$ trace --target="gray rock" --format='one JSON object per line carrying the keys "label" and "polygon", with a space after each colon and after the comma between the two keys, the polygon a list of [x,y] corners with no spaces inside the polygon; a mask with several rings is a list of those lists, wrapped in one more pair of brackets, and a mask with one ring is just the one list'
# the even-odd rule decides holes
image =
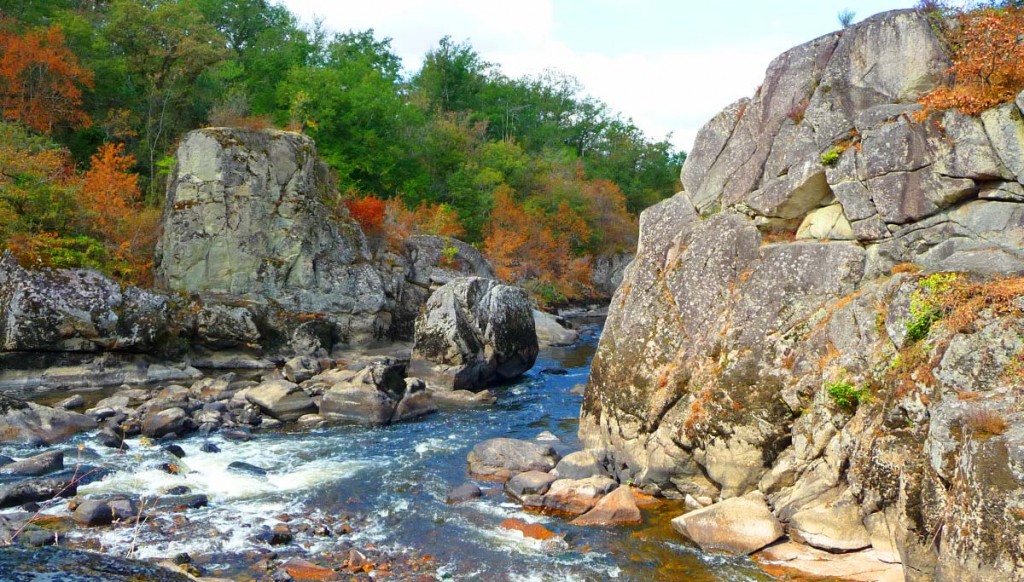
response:
{"label": "gray rock", "polygon": [[233,472],[257,476],[265,476],[269,472],[265,469],[242,461],[234,461],[228,465],[228,470]]}
{"label": "gray rock", "polygon": [[560,460],[553,470],[553,474],[562,479],[583,479],[594,476],[606,475],[606,471],[600,459],[590,451],[577,451],[567,455]]}
{"label": "gray rock", "polygon": [[550,473],[534,470],[523,472],[515,475],[505,483],[504,488],[505,492],[515,499],[521,501],[528,496],[537,496],[545,494],[548,490],[550,486],[558,477]]}
{"label": "gray rock", "polygon": [[[591,267],[591,283],[596,293],[601,297],[610,298],[621,283],[626,269],[634,257],[634,253],[619,253],[608,255],[599,255],[594,258]],[[540,336],[540,330],[537,335]]]}
{"label": "gray rock", "polygon": [[479,390],[492,383],[517,377],[533,366],[538,352],[537,339],[530,301],[524,291],[483,278],[459,278],[438,289],[429,299],[425,310],[417,320],[412,357],[408,374],[425,380],[432,390]]}
{"label": "gray rock", "polygon": [[319,413],[323,416],[336,420],[366,424],[388,424],[395,416],[396,408],[405,394],[406,384],[404,377],[405,364],[389,358],[380,358],[370,362],[361,370],[347,379],[335,384],[322,395],[319,405]]}
{"label": "gray rock", "polygon": [[999,158],[1009,171],[1011,176],[1024,185],[1024,115],[1018,107],[1011,103],[1007,103],[985,111],[981,115],[985,130]]}
{"label": "gray rock", "polygon": [[114,512],[106,500],[90,499],[81,502],[72,514],[73,519],[80,524],[87,526],[97,526],[108,525],[112,523],[114,519]]}
{"label": "gray rock", "polygon": [[280,421],[293,421],[306,414],[316,412],[317,407],[310,397],[297,385],[286,380],[272,380],[246,390],[246,397],[248,401],[258,406],[266,414]]}
{"label": "gray rock", "polygon": [[9,256],[3,254],[0,258],[0,350],[91,352],[112,350],[121,351],[150,351],[159,348],[168,331],[168,302],[166,297],[131,287],[123,288],[110,279],[96,272],[87,270],[47,270],[29,271],[22,268]]}
{"label": "gray rock", "polygon": [[465,483],[452,489],[446,496],[446,503],[451,504],[456,504],[482,497],[482,492],[480,488],[474,484],[470,483]]}
{"label": "gray rock", "polygon": [[139,580],[145,580],[153,582],[188,582],[193,579],[186,574],[168,569],[159,565],[86,551],[52,547],[33,549],[12,546],[4,548],[0,555],[0,570],[15,580],[38,580],[39,571],[43,571],[64,582],[91,582],[97,580],[103,580],[111,582],[131,582]]}
{"label": "gray rock", "polygon": [[770,511],[761,494],[752,493],[745,496],[727,499],[713,505],[687,513],[672,520],[672,526],[677,532],[698,544],[705,551],[721,551],[738,555],[749,554],[770,544],[783,536],[784,531],[782,525]]}
{"label": "gray rock", "polygon": [[477,476],[504,481],[519,473],[530,471],[539,471],[546,472],[554,468],[559,459],[558,453],[550,446],[538,444],[528,441],[506,438],[497,438],[484,441],[475,445],[468,456],[469,472]]}
{"label": "gray rock", "polygon": [[842,505],[842,506],[815,508],[803,510],[792,516],[788,528],[789,535],[795,541],[807,544],[817,548],[829,551],[851,551],[869,547],[871,543],[871,537],[864,525],[857,507],[853,505]]}
{"label": "gray rock", "polygon": [[10,463],[0,467],[0,475],[29,476],[39,476],[64,469],[64,454],[60,451],[48,451],[34,456]]}
{"label": "gray rock", "polygon": [[156,251],[156,275],[171,289],[189,292],[246,295],[274,300],[287,309],[298,312],[329,312],[338,316],[350,339],[373,339],[387,332],[386,295],[382,276],[368,263],[369,255],[364,237],[355,222],[346,217],[336,220],[328,206],[332,198],[325,164],[318,160],[313,142],[301,134],[270,130],[259,131],[223,128],[209,128],[190,132],[179,145],[176,169],[169,182],[163,232]]}
{"label": "gray rock", "polygon": [[321,372],[320,363],[315,359],[308,356],[301,356],[288,360],[285,364],[282,370],[284,376],[288,381],[299,384],[313,377]]}
{"label": "gray rock", "polygon": [[52,478],[50,479],[37,479],[4,485],[0,485],[0,509],[17,506],[36,501],[44,501],[58,497],[71,497],[79,490],[76,483],[69,479]]}
{"label": "gray rock", "polygon": [[406,238],[403,242],[411,264],[410,273],[406,278],[410,283],[428,289],[436,288],[460,277],[467,276],[475,276],[492,279],[496,278],[493,266],[477,249],[466,243],[450,237],[427,235],[416,235]]}
{"label": "gray rock", "polygon": [[563,327],[553,315],[534,309],[533,314],[537,338],[539,345],[552,346],[566,346],[575,343],[579,338],[579,334],[574,330]]}
{"label": "gray rock", "polygon": [[[618,483],[606,476],[596,476],[583,479],[558,479],[552,482],[546,493],[540,499],[542,508],[546,511],[562,514],[573,515],[581,515],[593,509],[603,497],[618,487]],[[531,506],[534,497],[524,499],[526,506]]]}
{"label": "gray rock", "polygon": [[0,442],[10,442],[44,444],[55,444],[66,440],[79,432],[96,428],[96,421],[89,416],[22,401],[0,394]]}
{"label": "gray rock", "polygon": [[212,304],[202,306],[196,316],[196,343],[215,349],[234,348],[258,348],[261,336],[252,312],[244,307],[233,307],[225,305]]}
{"label": "gray rock", "polygon": [[190,418],[183,408],[175,407],[157,411],[152,411],[146,414],[142,421],[141,431],[143,435],[152,438],[159,438],[173,433],[180,436],[192,429]]}
{"label": "gray rock", "polygon": [[54,405],[54,408],[58,408],[66,410],[72,410],[80,408],[85,405],[85,400],[83,396],[79,394],[76,394],[64,399]]}

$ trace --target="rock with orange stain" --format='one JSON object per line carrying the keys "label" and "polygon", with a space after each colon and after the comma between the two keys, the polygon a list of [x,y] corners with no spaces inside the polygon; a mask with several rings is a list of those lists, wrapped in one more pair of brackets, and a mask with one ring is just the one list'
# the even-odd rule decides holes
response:
{"label": "rock with orange stain", "polygon": [[657,507],[662,505],[664,501],[652,495],[642,492],[638,488],[630,486],[633,494],[634,500],[638,508],[647,509]]}
{"label": "rock with orange stain", "polygon": [[598,526],[603,527],[625,525],[636,525],[642,523],[642,517],[630,487],[619,487],[611,493],[601,498],[591,510],[571,522],[572,525],[585,526]]}
{"label": "rock with orange stain", "polygon": [[499,527],[506,529],[518,531],[522,533],[524,537],[545,541],[563,537],[552,532],[542,525],[537,523],[531,524],[517,518],[509,518],[500,523]]}
{"label": "rock with orange stain", "polygon": [[614,480],[603,476],[597,476],[584,479],[560,479],[553,482],[544,496],[529,496],[523,500],[525,507],[548,513],[566,515],[580,515],[590,510],[597,504],[599,500],[618,486]]}
{"label": "rock with orange stain", "polygon": [[338,573],[331,569],[319,566],[311,562],[297,558],[293,558],[284,563],[283,567],[288,574],[296,581],[307,581],[314,582],[335,580],[339,579]]}

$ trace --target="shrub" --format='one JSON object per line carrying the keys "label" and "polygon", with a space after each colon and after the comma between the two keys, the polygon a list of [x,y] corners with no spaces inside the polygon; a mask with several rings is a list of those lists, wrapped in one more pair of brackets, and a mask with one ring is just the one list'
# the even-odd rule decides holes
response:
{"label": "shrub", "polygon": [[933,324],[941,319],[946,312],[945,299],[944,295],[950,290],[959,277],[956,273],[936,273],[918,280],[918,288],[911,294],[910,317],[906,325],[907,339],[911,342],[916,342],[926,337],[930,331]]}
{"label": "shrub", "polygon": [[345,199],[344,203],[353,219],[357,221],[365,233],[370,234],[375,234],[379,232],[384,221],[385,209],[385,201],[377,196],[372,194],[361,197],[355,196]]}
{"label": "shrub", "polygon": [[833,146],[821,154],[820,159],[821,164],[825,166],[834,166],[838,161],[843,151],[842,149],[836,146]]}
{"label": "shrub", "polygon": [[935,89],[919,100],[925,109],[914,116],[918,121],[923,120],[932,111],[954,108],[967,115],[975,115],[998,104],[1012,101],[1024,87],[1024,45],[1019,38],[1024,26],[1024,9],[1011,4],[1001,8],[989,7],[963,13],[958,16],[959,26],[945,32],[952,54],[953,64],[947,71],[951,82]]}
{"label": "shrub", "polygon": [[844,378],[832,381],[826,381],[823,386],[834,405],[841,409],[848,411],[855,410],[859,404],[867,398],[867,392],[866,388],[859,388]]}

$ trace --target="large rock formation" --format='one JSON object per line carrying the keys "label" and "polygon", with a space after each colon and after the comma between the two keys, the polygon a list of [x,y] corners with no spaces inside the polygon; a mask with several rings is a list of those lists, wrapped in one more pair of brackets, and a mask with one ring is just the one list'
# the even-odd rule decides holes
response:
{"label": "large rock formation", "polygon": [[[976,278],[1024,275],[1024,202],[1020,152],[1024,150],[1023,96],[974,118],[949,111],[915,123],[916,100],[939,84],[949,60],[926,15],[911,10],[883,14],[788,51],[773,61],[758,93],[725,109],[702,129],[681,173],[684,191],[643,213],[638,253],[616,294],[594,363],[581,414],[580,438],[588,447],[603,450],[619,477],[668,496],[717,501],[759,491],[792,534],[832,548],[861,547],[868,538],[880,553],[897,548],[908,579],[985,580],[1024,577],[1024,541],[1019,530],[1024,508],[1024,453],[1021,315],[1023,286],[1017,283],[972,288],[980,296],[970,320],[927,326],[940,314],[928,300],[950,279],[929,274],[954,270]],[[844,527],[826,531],[810,524],[821,516],[842,515]]]}
{"label": "large rock formation", "polygon": [[190,132],[178,148],[176,170],[170,181],[156,268],[160,279],[172,290],[213,294],[224,294],[274,300],[291,311],[332,313],[342,321],[347,335],[355,338],[384,336],[390,325],[383,282],[371,263],[363,233],[341,208],[331,187],[326,166],[318,159],[312,140],[300,134],[282,131],[211,128]]}
{"label": "large rock formation", "polygon": [[442,287],[430,297],[423,312],[417,320],[412,357],[409,368],[410,375],[424,379],[432,390],[481,390],[492,383],[517,377],[532,367],[539,350],[532,308],[528,297],[522,289],[501,284],[493,280],[476,277],[458,278]]}

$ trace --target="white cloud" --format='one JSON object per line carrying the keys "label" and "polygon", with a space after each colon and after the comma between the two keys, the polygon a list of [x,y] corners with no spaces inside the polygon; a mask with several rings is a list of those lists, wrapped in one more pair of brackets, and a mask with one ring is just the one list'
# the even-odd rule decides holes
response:
{"label": "white cloud", "polygon": [[[732,101],[752,94],[772,57],[795,43],[790,39],[764,37],[737,44],[708,45],[647,52],[617,46],[611,38],[599,50],[575,50],[557,38],[553,0],[520,0],[514,4],[473,0],[384,0],[322,3],[315,0],[285,0],[285,4],[307,23],[316,15],[323,18],[327,27],[335,31],[374,29],[378,36],[391,37],[393,50],[402,58],[407,69],[416,70],[424,53],[435,46],[441,37],[449,34],[456,42],[468,39],[484,60],[499,64],[507,76],[534,75],[552,67],[579,78],[586,93],[606,102],[611,108],[631,118],[650,138],[661,139],[671,131],[676,148],[690,150],[695,134],[704,123]],[[624,0],[600,0],[614,5]]]}

